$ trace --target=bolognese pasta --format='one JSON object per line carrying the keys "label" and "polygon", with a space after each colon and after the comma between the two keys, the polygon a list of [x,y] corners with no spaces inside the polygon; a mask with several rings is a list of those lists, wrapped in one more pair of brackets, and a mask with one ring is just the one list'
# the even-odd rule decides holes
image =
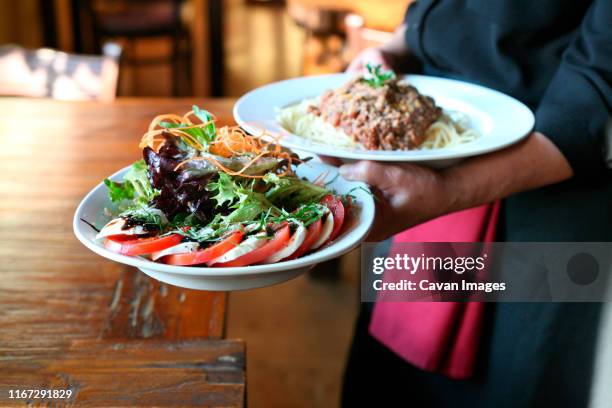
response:
{"label": "bolognese pasta", "polygon": [[379,67],[368,66],[369,73],[351,80],[341,87],[326,91],[318,98],[304,100],[297,104],[278,110],[277,120],[287,130],[299,136],[313,141],[338,147],[372,150],[406,150],[446,148],[470,142],[480,137],[479,133],[467,125],[467,120],[456,112],[444,112],[431,97],[420,94],[415,87],[399,79],[391,72],[381,72]]}

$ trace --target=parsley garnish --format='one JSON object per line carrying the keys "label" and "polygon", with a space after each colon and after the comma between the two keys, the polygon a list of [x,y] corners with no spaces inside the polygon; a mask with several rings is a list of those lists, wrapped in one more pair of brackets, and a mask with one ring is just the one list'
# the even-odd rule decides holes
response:
{"label": "parsley garnish", "polygon": [[382,71],[382,67],[380,64],[374,65],[367,63],[366,65],[368,73],[364,75],[362,81],[374,88],[379,88],[385,85],[386,82],[395,78],[396,76],[393,71]]}
{"label": "parsley garnish", "polygon": [[168,223],[167,218],[161,210],[154,208],[143,206],[141,207],[129,209],[119,214],[119,217],[130,219],[142,224],[144,226],[149,229],[156,229],[161,231]]}

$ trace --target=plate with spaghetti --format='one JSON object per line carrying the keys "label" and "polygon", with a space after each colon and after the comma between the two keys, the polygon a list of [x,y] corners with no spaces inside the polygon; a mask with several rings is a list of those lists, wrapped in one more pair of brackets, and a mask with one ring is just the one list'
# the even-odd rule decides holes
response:
{"label": "plate with spaghetti", "polygon": [[503,93],[478,85],[450,79],[418,75],[395,76],[391,71],[384,72],[379,66],[368,66],[368,72],[362,75],[346,74],[333,74],[295,78],[270,84],[256,89],[242,96],[234,107],[234,117],[238,124],[249,133],[256,134],[263,129],[270,135],[275,135],[284,147],[350,160],[365,160],[407,162],[416,162],[433,167],[446,167],[466,158],[498,150],[517,142],[529,134],[534,125],[534,114],[523,103]]}

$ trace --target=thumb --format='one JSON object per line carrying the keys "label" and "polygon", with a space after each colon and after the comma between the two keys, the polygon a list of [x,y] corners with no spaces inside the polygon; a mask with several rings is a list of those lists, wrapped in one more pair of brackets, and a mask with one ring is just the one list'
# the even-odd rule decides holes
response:
{"label": "thumb", "polygon": [[379,165],[373,162],[369,161],[360,161],[353,164],[347,164],[340,167],[339,171],[342,176],[348,180],[354,180],[363,181],[369,184],[376,184],[377,179],[379,171],[378,170]]}
{"label": "thumb", "polygon": [[319,159],[324,163],[337,167],[341,166],[343,162],[342,160],[336,157],[326,156],[319,154],[318,155]]}
{"label": "thumb", "polygon": [[363,67],[363,61],[359,58],[355,58],[357,59],[353,59],[345,70],[346,73],[358,73],[362,71]]}
{"label": "thumb", "polygon": [[393,191],[402,181],[403,169],[397,166],[369,161],[361,161],[348,165],[344,165],[339,168],[339,172],[345,179],[362,181],[373,187],[375,187],[382,191]]}

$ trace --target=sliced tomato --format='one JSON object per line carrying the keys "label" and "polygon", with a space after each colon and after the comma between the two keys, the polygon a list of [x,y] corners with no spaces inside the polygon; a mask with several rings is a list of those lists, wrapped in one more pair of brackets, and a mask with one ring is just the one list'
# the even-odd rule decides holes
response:
{"label": "sliced tomato", "polygon": [[141,255],[159,251],[179,244],[183,238],[183,236],[179,234],[171,234],[166,236],[158,237],[138,238],[134,240],[133,236],[128,236],[122,235],[109,237],[105,240],[104,245],[106,248],[114,252],[126,255]]}
{"label": "sliced tomato", "polygon": [[333,241],[339,234],[342,228],[345,216],[345,209],[343,204],[339,197],[331,195],[327,195],[321,200],[321,204],[325,205],[332,212],[334,223],[332,231],[329,238],[327,242]]}
{"label": "sliced tomato", "polygon": [[317,239],[320,233],[322,225],[321,218],[316,221],[309,226],[308,226],[306,238],[297,250],[293,254],[286,258],[286,260],[289,260],[297,258],[301,256],[310,250]]}
{"label": "sliced tomato", "polygon": [[195,265],[204,263],[220,256],[237,246],[241,241],[244,235],[243,230],[238,230],[231,233],[221,241],[202,250],[189,253],[179,254],[174,254],[163,257],[160,261],[167,264],[176,265]]}
{"label": "sliced tomato", "polygon": [[290,238],[291,234],[289,225],[287,224],[276,231],[275,235],[264,245],[245,254],[239,257],[234,260],[223,263],[215,264],[214,267],[238,267],[251,265],[260,262],[281,249],[286,246]]}

